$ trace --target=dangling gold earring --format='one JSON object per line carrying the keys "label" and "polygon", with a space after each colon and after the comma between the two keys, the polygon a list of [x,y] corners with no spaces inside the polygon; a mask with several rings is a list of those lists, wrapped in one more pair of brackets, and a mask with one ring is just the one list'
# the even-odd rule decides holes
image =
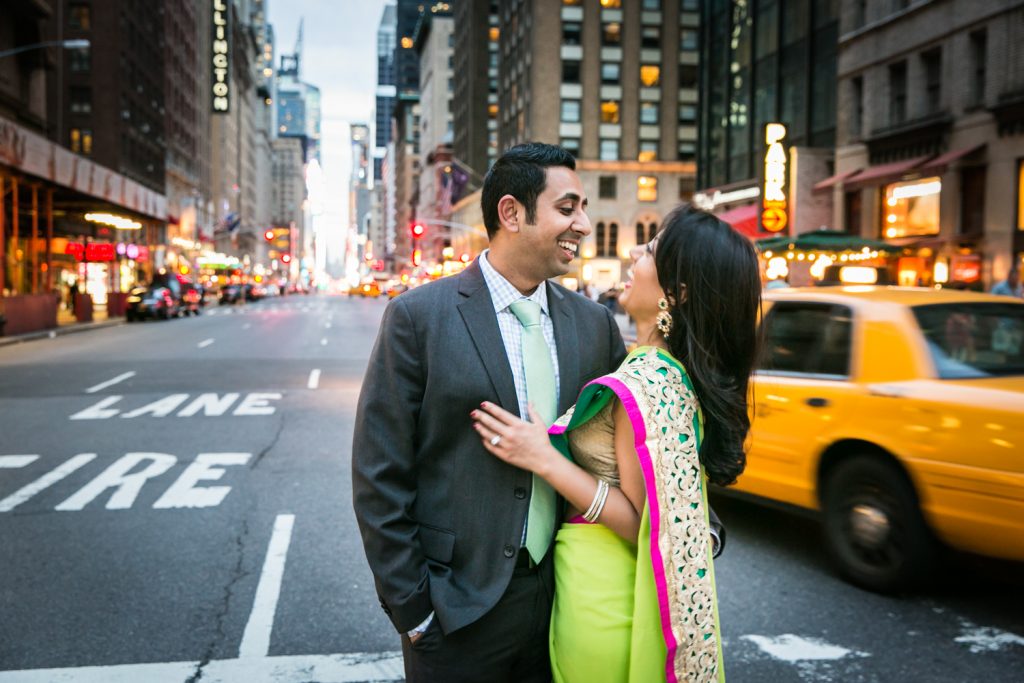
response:
{"label": "dangling gold earring", "polygon": [[672,327],[672,317],[669,311],[669,302],[664,296],[658,300],[659,313],[656,318],[656,324],[658,329],[666,340],[669,338]]}

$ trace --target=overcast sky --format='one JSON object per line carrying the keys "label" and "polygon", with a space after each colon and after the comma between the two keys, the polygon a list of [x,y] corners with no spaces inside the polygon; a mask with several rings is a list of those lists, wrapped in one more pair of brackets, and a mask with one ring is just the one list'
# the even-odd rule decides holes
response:
{"label": "overcast sky", "polygon": [[275,34],[276,66],[280,66],[280,54],[291,54],[294,50],[300,18],[304,19],[301,77],[304,81],[320,88],[322,96],[322,154],[326,184],[325,217],[340,228],[346,227],[348,220],[348,186],[351,163],[349,140],[349,123],[372,123],[376,77],[376,34],[386,0],[269,0],[269,19]]}

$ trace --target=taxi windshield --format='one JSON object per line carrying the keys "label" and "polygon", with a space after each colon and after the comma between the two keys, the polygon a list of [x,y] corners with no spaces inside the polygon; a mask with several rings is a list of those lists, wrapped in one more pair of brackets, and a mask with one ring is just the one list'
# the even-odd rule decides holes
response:
{"label": "taxi windshield", "polygon": [[918,306],[911,309],[923,333],[940,379],[960,379],[1024,375],[1024,305],[1005,303],[963,303]]}

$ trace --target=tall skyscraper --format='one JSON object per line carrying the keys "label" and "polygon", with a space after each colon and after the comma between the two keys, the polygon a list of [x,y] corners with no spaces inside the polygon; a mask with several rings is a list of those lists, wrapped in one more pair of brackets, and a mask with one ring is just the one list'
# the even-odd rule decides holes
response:
{"label": "tall skyscraper", "polygon": [[397,22],[396,5],[388,4],[384,8],[377,34],[377,83],[375,103],[374,146],[373,154],[374,160],[374,181],[382,180],[381,167],[386,150],[392,134],[392,117],[396,92],[395,67],[395,57]]}
{"label": "tall skyscraper", "polygon": [[461,76],[455,80],[453,104],[454,126],[453,151],[458,163],[465,164],[477,179],[476,186],[498,155],[499,24],[499,2],[495,0],[463,0],[454,4],[454,51],[455,71]]}

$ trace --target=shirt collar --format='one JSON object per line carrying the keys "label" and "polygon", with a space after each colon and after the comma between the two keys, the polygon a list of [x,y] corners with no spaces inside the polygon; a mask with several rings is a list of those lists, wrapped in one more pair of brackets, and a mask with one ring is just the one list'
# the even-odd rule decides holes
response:
{"label": "shirt collar", "polygon": [[488,258],[489,248],[481,254],[479,259],[482,272],[493,302],[495,312],[499,313],[507,309],[511,304],[524,299],[533,301],[539,304],[543,313],[549,315],[546,283],[541,283],[530,296],[525,296],[490,264]]}

